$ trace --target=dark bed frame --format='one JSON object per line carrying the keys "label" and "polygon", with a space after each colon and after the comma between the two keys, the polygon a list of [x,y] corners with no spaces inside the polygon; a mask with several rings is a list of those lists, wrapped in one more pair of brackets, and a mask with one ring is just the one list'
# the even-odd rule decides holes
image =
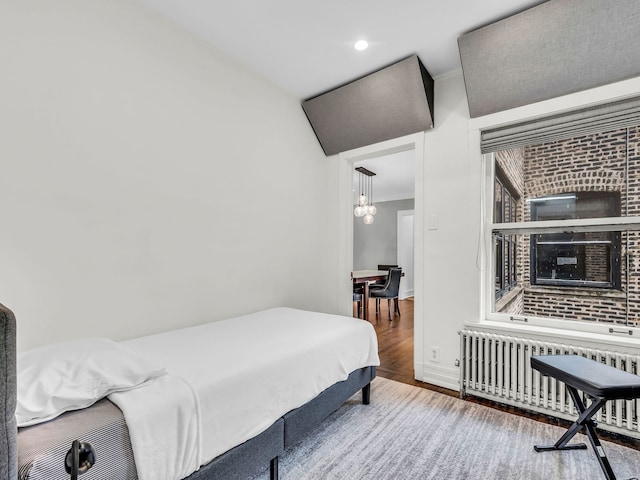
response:
{"label": "dark bed frame", "polygon": [[[278,480],[278,458],[289,448],[296,444],[308,433],[358,391],[362,389],[362,400],[365,405],[370,403],[370,383],[376,376],[376,366],[370,366],[352,372],[346,380],[335,384],[304,405],[289,412],[275,422],[264,432],[219,456],[190,475],[186,480],[245,480],[258,473],[270,465],[270,476],[272,480]],[[17,398],[16,377],[16,319],[11,311],[0,303],[0,411],[2,415],[0,427],[0,480],[17,480],[17,430],[15,416]]]}

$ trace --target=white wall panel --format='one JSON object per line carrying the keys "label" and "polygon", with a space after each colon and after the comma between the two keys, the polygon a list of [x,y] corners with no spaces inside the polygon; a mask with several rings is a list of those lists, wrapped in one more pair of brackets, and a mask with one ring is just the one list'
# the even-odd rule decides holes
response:
{"label": "white wall panel", "polygon": [[217,319],[278,305],[328,311],[338,308],[332,281],[335,277],[334,208],[329,191],[331,169],[297,100],[135,2],[36,1],[0,3],[0,180],[2,228],[0,234],[0,301],[14,310],[19,322],[19,349],[74,337],[102,335],[120,339]]}

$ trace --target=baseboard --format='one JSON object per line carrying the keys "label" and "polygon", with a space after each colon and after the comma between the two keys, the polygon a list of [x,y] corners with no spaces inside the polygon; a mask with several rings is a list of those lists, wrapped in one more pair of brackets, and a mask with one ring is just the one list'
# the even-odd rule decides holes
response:
{"label": "baseboard", "polygon": [[440,365],[431,363],[421,364],[418,363],[414,365],[415,372],[422,372],[422,378],[416,378],[418,380],[452,390],[460,391],[459,376],[459,369],[444,367]]}

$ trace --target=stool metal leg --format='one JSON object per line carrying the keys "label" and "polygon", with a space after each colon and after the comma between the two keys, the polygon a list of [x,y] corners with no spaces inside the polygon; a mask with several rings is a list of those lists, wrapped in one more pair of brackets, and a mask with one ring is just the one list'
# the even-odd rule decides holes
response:
{"label": "stool metal leg", "polygon": [[587,436],[592,446],[607,480],[617,480],[609,461],[600,442],[595,430],[595,423],[592,418],[606,403],[606,399],[594,398],[589,408],[585,406],[576,388],[567,385],[568,390],[579,413],[579,417],[569,428],[564,434],[554,445],[546,446],[534,446],[535,452],[578,449],[585,449],[588,447],[583,443],[568,445],[568,442],[584,427]]}
{"label": "stool metal leg", "polygon": [[586,409],[575,388],[569,388],[569,392],[576,406],[580,412],[580,417],[586,416],[589,419],[584,422],[585,431],[595,453],[606,478],[609,480],[615,480],[616,478],[609,461],[597,435],[595,428],[595,423],[591,418],[606,402],[605,400],[601,399],[594,400],[592,406],[597,405],[597,407],[592,413],[588,413],[593,409]]}

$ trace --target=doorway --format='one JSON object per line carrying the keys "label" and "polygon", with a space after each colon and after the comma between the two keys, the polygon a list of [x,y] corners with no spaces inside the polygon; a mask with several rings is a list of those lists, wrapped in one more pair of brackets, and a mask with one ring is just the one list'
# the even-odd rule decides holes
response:
{"label": "doorway", "polygon": [[402,210],[397,212],[397,264],[403,266],[403,271],[404,275],[401,279],[399,297],[401,300],[414,296],[414,210]]}
{"label": "doorway", "polygon": [[424,354],[422,289],[423,283],[423,252],[424,248],[423,231],[424,203],[423,180],[424,132],[411,135],[342,153],[338,155],[339,177],[339,236],[338,240],[339,258],[339,278],[336,283],[339,289],[338,296],[340,313],[351,316],[352,312],[352,298],[351,273],[354,267],[353,243],[354,239],[353,190],[353,172],[355,164],[364,160],[377,158],[396,153],[409,151],[413,152],[414,172],[414,205],[413,228],[414,249],[413,254],[414,291],[413,310],[413,358],[408,361],[413,363],[413,379],[423,381],[422,367]]}
{"label": "doorway", "polygon": [[[367,224],[367,217],[354,217],[353,270],[377,270],[379,265],[400,265],[404,271],[407,267],[413,275],[413,255],[403,258],[403,262],[399,262],[400,246],[398,232],[398,211],[414,210],[415,190],[415,162],[413,149],[359,161],[354,163],[353,204],[357,202],[361,193],[371,196],[367,200],[376,208],[376,212]],[[404,243],[403,247],[407,247],[408,242],[413,249],[413,233],[408,237],[403,237]],[[372,176],[366,177],[367,181],[363,183],[363,175],[356,170],[363,168]],[[411,263],[410,267],[404,263]]]}

